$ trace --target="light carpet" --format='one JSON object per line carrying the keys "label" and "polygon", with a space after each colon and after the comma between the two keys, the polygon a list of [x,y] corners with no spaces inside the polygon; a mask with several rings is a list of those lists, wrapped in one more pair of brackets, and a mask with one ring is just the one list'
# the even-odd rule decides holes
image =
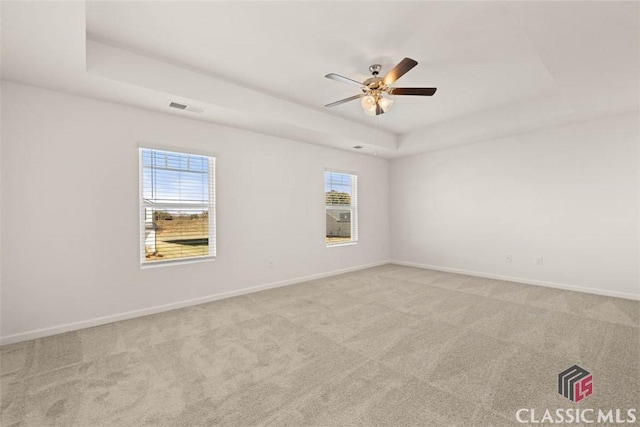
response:
{"label": "light carpet", "polygon": [[[640,302],[400,266],[392,264],[365,270],[12,345],[0,347],[1,426],[266,426],[489,426],[516,425],[515,412],[521,408],[623,408],[640,407]],[[576,363],[593,374],[594,394],[575,404],[557,393],[557,374]]]}

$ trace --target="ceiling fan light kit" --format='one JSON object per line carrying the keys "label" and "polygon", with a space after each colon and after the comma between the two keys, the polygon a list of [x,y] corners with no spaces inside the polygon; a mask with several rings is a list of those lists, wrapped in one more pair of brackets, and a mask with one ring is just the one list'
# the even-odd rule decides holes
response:
{"label": "ceiling fan light kit", "polygon": [[[376,97],[377,96],[371,95],[367,95],[362,98],[361,103],[364,113],[370,116],[374,116],[380,114],[385,113],[390,109],[394,101],[388,98],[385,98],[380,95]],[[380,113],[376,111],[381,108],[382,112]]]}
{"label": "ceiling fan light kit", "polygon": [[361,105],[364,110],[367,110],[371,108],[375,108],[376,103],[376,99],[371,95],[367,95],[361,98]]}
{"label": "ceiling fan light kit", "polygon": [[363,93],[325,105],[328,108],[334,107],[353,100],[360,99],[364,113],[370,116],[376,116],[386,113],[391,107],[394,101],[383,96],[383,94],[394,95],[432,96],[436,92],[437,88],[396,88],[389,86],[392,84],[411,69],[417,65],[417,61],[410,58],[405,58],[393,68],[393,69],[382,78],[378,76],[382,68],[380,64],[374,64],[369,67],[372,77],[361,83],[355,80],[333,73],[327,74],[325,77],[333,80],[352,85],[357,85],[361,89]]}

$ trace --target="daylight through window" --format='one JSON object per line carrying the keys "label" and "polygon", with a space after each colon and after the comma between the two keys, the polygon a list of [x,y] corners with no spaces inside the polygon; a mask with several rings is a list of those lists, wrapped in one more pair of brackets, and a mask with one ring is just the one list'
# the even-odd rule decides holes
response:
{"label": "daylight through window", "polygon": [[141,264],[202,258],[215,256],[215,194],[214,189],[215,161],[213,157],[192,154],[141,148],[140,153],[141,197]]}
{"label": "daylight through window", "polygon": [[329,171],[325,171],[325,194],[326,216],[326,245],[333,245],[357,242],[358,238],[357,217],[357,176],[352,174]]}

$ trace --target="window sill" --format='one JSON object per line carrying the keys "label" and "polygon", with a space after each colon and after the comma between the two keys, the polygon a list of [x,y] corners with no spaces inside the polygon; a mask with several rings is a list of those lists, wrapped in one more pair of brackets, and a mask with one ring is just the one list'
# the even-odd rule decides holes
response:
{"label": "window sill", "polygon": [[184,259],[176,259],[159,261],[155,261],[143,263],[139,264],[141,269],[149,269],[153,268],[170,266],[175,265],[189,264],[206,262],[213,261],[217,258],[214,256],[207,256],[203,257],[196,257]]}
{"label": "window sill", "polygon": [[352,246],[357,245],[358,242],[356,241],[351,241],[353,242],[343,243],[338,243],[326,244],[327,249],[328,248],[333,247]]}

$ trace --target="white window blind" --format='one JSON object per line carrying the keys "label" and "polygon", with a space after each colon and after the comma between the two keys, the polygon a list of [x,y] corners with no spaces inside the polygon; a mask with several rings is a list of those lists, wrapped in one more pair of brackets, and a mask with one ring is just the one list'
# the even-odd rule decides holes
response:
{"label": "white window blind", "polygon": [[156,263],[181,261],[215,256],[215,158],[206,156],[144,148],[140,148],[140,170],[141,264],[145,265]]}
{"label": "white window blind", "polygon": [[357,203],[357,176],[352,174],[327,170],[325,173],[325,199],[326,221],[326,245],[336,245],[357,242],[358,238]]}

